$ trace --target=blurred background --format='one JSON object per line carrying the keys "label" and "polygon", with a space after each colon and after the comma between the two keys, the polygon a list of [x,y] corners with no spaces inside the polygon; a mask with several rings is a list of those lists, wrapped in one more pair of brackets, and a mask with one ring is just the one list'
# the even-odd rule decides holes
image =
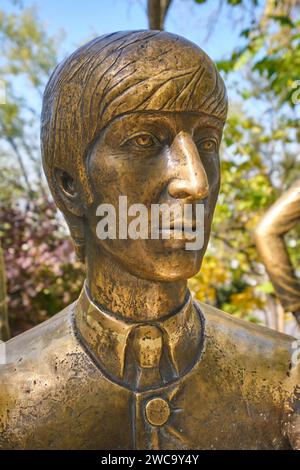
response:
{"label": "blurred background", "polygon": [[[283,311],[258,255],[253,239],[253,229],[267,209],[299,176],[300,56],[300,0],[131,0],[0,0],[0,278],[0,339],[7,339],[47,319],[77,298],[84,278],[83,266],[76,261],[65,223],[53,204],[41,168],[39,134],[40,111],[44,87],[55,65],[79,46],[96,36],[119,30],[142,29],[162,29],[185,36],[203,48],[217,64],[227,84],[230,106],[222,149],[222,186],[214,221],[213,233],[202,270],[189,284],[196,297],[238,317],[299,336],[296,322],[291,314]],[[287,235],[287,246],[295,268],[300,266],[299,226]]]}

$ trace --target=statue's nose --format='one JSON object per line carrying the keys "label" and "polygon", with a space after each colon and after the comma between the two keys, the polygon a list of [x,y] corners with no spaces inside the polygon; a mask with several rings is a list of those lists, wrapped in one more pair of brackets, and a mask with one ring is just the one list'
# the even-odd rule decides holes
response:
{"label": "statue's nose", "polygon": [[184,198],[203,199],[208,196],[209,190],[209,185],[205,169],[203,165],[196,145],[191,135],[182,131],[175,138],[170,149],[170,155],[178,170],[175,178],[170,181],[168,188],[169,193],[172,197],[184,199]]}

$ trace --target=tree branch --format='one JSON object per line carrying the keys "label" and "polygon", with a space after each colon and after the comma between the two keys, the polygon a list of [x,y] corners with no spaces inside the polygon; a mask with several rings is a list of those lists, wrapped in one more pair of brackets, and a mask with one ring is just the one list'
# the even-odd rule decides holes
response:
{"label": "tree branch", "polygon": [[147,5],[147,11],[148,17],[149,29],[154,30],[164,30],[164,22],[172,0],[148,0]]}

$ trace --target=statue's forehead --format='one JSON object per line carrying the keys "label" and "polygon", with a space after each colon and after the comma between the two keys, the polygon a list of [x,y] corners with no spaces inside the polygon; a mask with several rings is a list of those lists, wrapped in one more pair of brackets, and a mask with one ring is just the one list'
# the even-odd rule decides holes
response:
{"label": "statue's forehead", "polygon": [[127,132],[132,128],[145,128],[150,127],[156,129],[163,130],[163,128],[171,128],[177,131],[181,129],[191,130],[200,127],[211,127],[222,132],[224,125],[224,121],[202,112],[178,111],[152,110],[135,110],[137,111],[127,113],[113,117],[106,127],[107,130],[112,130],[116,129],[122,131]]}

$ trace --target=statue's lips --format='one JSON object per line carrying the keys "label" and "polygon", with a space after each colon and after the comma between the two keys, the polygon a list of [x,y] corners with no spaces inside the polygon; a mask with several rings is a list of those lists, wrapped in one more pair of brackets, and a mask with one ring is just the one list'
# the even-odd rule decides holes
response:
{"label": "statue's lips", "polygon": [[195,222],[187,221],[182,221],[182,223],[178,222],[169,223],[171,224],[165,227],[163,226],[159,231],[162,238],[177,239],[181,239],[185,241],[191,241],[195,239],[197,235],[196,230],[197,227]]}
{"label": "statue's lips", "polygon": [[183,220],[179,219],[181,220],[170,221],[170,224],[161,227],[160,231],[181,231],[179,232],[188,231],[195,231],[197,228],[196,220]]}

